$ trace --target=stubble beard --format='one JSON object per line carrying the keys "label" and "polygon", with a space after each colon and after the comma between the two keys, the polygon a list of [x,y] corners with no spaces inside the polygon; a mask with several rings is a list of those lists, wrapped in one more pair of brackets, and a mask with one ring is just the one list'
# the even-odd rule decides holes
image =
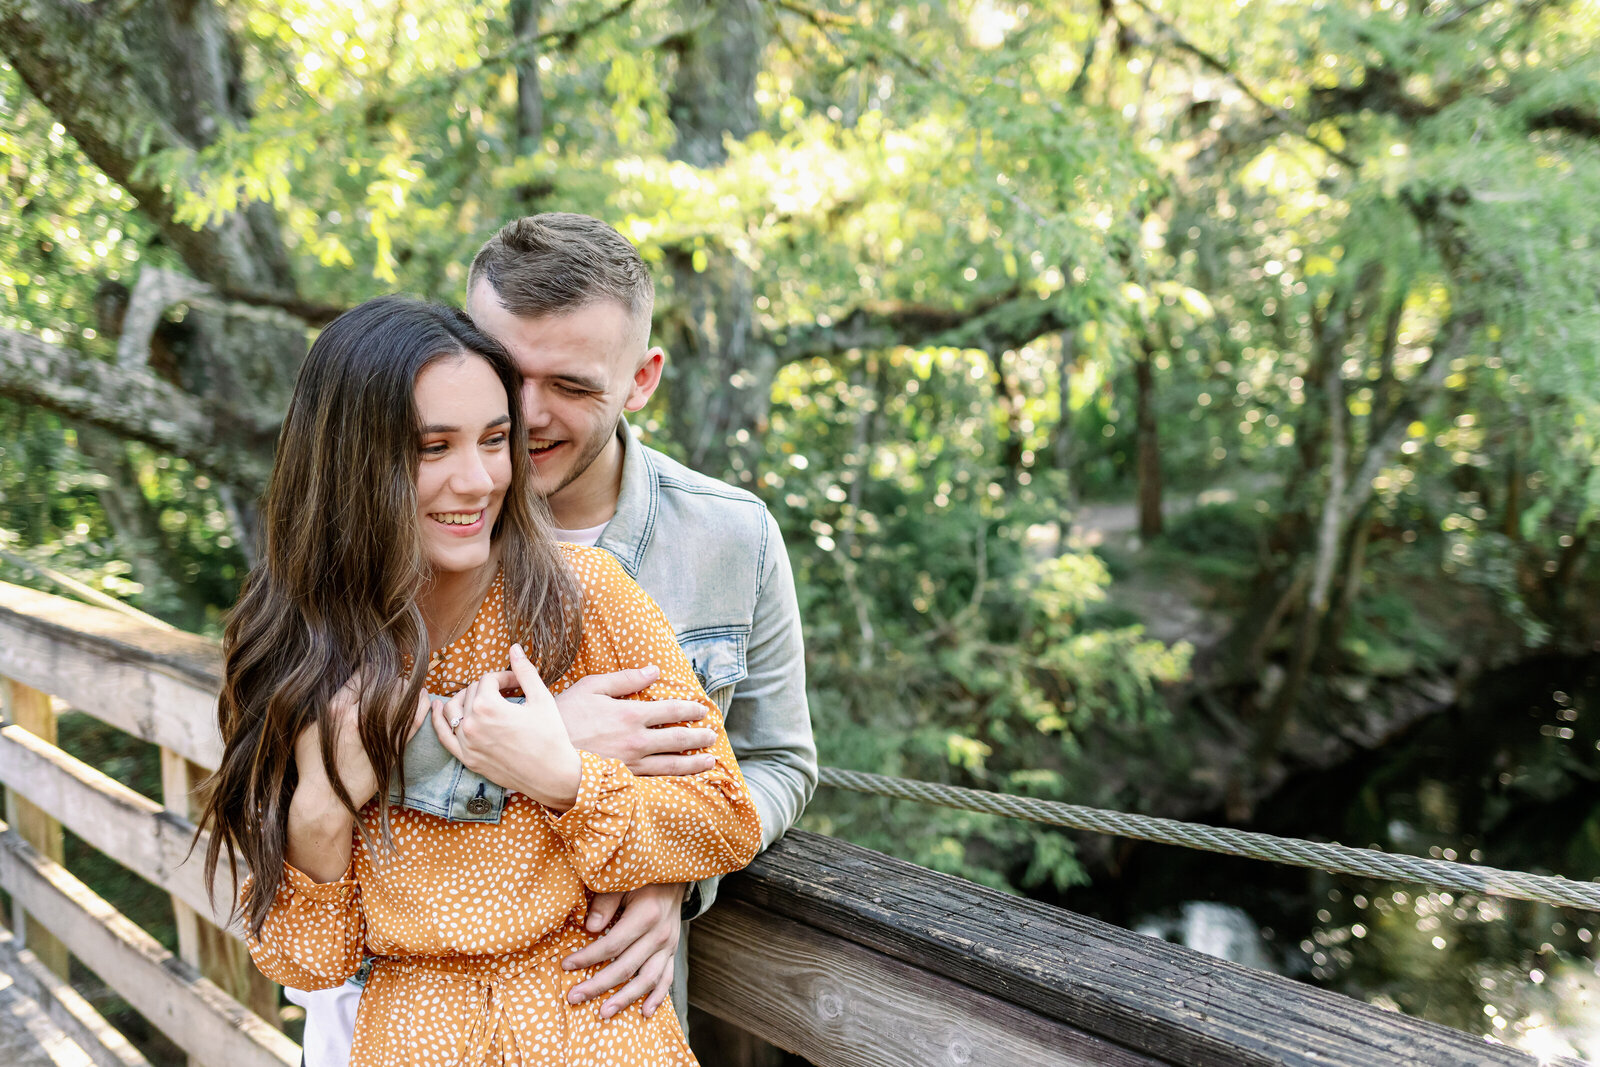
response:
{"label": "stubble beard", "polygon": [[593,464],[604,450],[611,439],[618,431],[614,424],[608,431],[594,435],[591,439],[585,441],[585,450],[572,464],[562,478],[559,484],[545,494],[547,501],[556,496],[583,475]]}

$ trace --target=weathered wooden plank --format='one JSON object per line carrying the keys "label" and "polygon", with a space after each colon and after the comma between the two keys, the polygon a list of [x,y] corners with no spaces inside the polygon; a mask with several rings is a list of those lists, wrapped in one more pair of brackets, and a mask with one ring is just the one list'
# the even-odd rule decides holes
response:
{"label": "weathered wooden plank", "polygon": [[93,1060],[51,1021],[41,1006],[19,991],[9,974],[0,969],[0,1062],[9,1067],[95,1067]]}
{"label": "weathered wooden plank", "polygon": [[73,988],[46,968],[32,952],[19,946],[8,932],[0,931],[0,971],[10,976],[17,990],[38,1004],[47,1018],[84,1052],[96,1067],[151,1067],[144,1056]]}
{"label": "weathered wooden plank", "polygon": [[745,870],[724,880],[718,900],[739,901],[799,921],[1078,1029],[1173,1063],[1199,1065],[1350,1065],[1385,1063],[1458,1067],[1469,1064],[1534,1064],[1534,1058],[1450,1028],[1389,1012],[1266,972],[1255,971],[1046,905],[1006,895],[831,838],[793,831]]}
{"label": "weathered wooden plank", "polygon": [[1151,1067],[1161,1062],[1121,1047],[822,931],[734,902],[724,902],[690,926],[691,1000],[695,1005],[821,1067],[1079,1067]]}
{"label": "weathered wooden plank", "polygon": [[276,1067],[299,1064],[299,1048],[286,1036],[230,998],[55,863],[42,857],[8,827],[0,827],[0,886],[23,901],[26,907],[67,944],[69,950],[190,1056],[213,1067]]}
{"label": "weathered wooden plank", "polygon": [[[26,731],[52,747],[57,742],[57,721],[49,695],[8,677],[2,687],[7,717],[18,729]],[[64,842],[61,825],[43,809],[14,790],[8,790],[6,798],[6,818],[22,836],[44,855],[58,862],[64,859]],[[62,977],[68,976],[68,953],[62,943],[27,917],[20,905],[13,902],[13,927],[22,932],[24,942],[44,965]]]}
{"label": "weathered wooden plank", "polygon": [[159,631],[121,614],[0,582],[0,674],[69,701],[71,705],[129,733],[175,751],[209,769],[220,760],[221,744],[215,721],[215,700],[219,682],[220,651],[215,643],[189,634]]}
{"label": "weathered wooden plank", "polygon": [[34,799],[36,803],[63,816],[64,825],[83,840],[195,911],[212,918],[226,917],[232,881],[226,866],[218,873],[218,907],[213,907],[205,892],[201,865],[208,839],[203,836],[190,855],[193,825],[166,812],[161,806],[17,726],[0,727],[0,782]]}
{"label": "weathered wooden plank", "polygon": [[[202,974],[264,1019],[278,1023],[279,987],[259,972],[237,933],[220,930],[209,918],[198,913],[179,897],[175,895],[172,899],[179,944],[179,956],[199,969]],[[161,749],[163,801],[169,814],[187,819],[193,819],[195,790],[209,772],[169,749]]]}

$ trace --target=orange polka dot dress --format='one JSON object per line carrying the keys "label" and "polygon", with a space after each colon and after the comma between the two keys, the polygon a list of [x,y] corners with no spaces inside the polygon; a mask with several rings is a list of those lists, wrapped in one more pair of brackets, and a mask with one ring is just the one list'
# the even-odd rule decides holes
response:
{"label": "orange polka dot dress", "polygon": [[[670,1002],[645,1019],[637,1002],[606,1021],[599,1014],[604,997],[569,1006],[566,993],[600,968],[563,972],[559,961],[595,938],[581,927],[592,893],[706,878],[745,866],[760,847],[759,820],[729,746],[716,705],[704,695],[661,610],[604,550],[563,544],[563,551],[584,592],[584,638],[575,663],[552,690],[558,692],[582,676],[657,663],[662,674],[640,699],[694,699],[707,709],[703,722],[717,731],[714,768],[688,777],[635,777],[622,762],[582,753],[582,778],[575,806],[560,816],[522,794],[510,793],[499,823],[453,822],[409,809],[390,809],[395,852],[369,848],[357,834],[351,867],[339,881],[319,884],[289,865],[260,937],[250,942],[251,955],[267,977],[298,989],[332,988],[356,973],[366,954],[378,957],[360,1002],[351,1067],[610,1065],[636,1067],[695,1064]],[[510,640],[503,614],[503,576],[497,576],[467,633],[431,660],[426,685],[432,693],[451,694],[488,671],[508,670]],[[380,807],[375,800],[362,811],[363,826],[376,842]]]}

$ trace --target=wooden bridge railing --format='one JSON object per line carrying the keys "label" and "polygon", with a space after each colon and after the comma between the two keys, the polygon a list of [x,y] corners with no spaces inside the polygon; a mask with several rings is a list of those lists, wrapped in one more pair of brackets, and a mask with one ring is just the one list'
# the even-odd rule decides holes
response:
{"label": "wooden bridge railing", "polygon": [[[823,1067],[925,1065],[1406,1064],[1533,1063],[1531,1057],[1448,1028],[1410,1018],[914,866],[832,839],[796,831],[723,886],[718,905],[691,928],[691,1002]],[[0,583],[0,659],[9,725],[0,728],[0,783],[8,789],[8,827],[0,835],[0,884],[26,919],[23,934],[35,952],[71,953],[198,1063],[218,1067],[268,1067],[299,1062],[298,1048],[277,1028],[276,989],[245,967],[235,933],[216,930],[217,911],[205,895],[186,805],[195,775],[215,765],[221,749],[213,718],[219,654],[212,641],[161,631],[110,611]],[[178,958],[68,873],[60,863],[61,826],[173,899],[179,932]],[[69,706],[162,748],[164,804],[144,796],[55,747],[54,716]]]}

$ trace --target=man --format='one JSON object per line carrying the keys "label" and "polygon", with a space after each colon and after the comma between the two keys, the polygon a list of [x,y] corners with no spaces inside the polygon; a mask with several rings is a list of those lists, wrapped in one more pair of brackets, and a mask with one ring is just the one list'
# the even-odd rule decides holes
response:
{"label": "man", "polygon": [[[791,570],[776,522],[756,497],[686,468],[640,443],[622,416],[643,408],[660,383],[665,353],[648,343],[655,288],[635,248],[613,228],[588,216],[552,212],[511,222],[482,247],[469,270],[468,310],[476,323],[508,348],[525,378],[522,400],[536,485],[547,497],[560,538],[608,549],[664,610],[706,691],[722,709],[729,737],[759,813],[765,849],[796,821],[816,783],[816,759],[806,701],[800,626]],[[565,961],[571,970],[611,961],[570,995],[576,1004],[609,993],[600,1010],[608,1016],[636,1004],[648,1015],[671,993],[681,1018],[687,1014],[685,922],[703,913],[715,898],[717,878],[693,885],[665,885],[596,897],[585,925],[604,935]],[[699,717],[695,704],[623,700],[654,680],[643,670],[583,679],[557,699],[576,747],[625,761],[635,774],[685,774],[703,770],[707,757],[683,754],[711,742],[709,730],[657,728]],[[442,750],[426,728],[407,750],[408,795],[416,770],[425,779],[412,805],[462,818],[499,818],[499,805],[471,775],[428,771]],[[347,1063],[360,987],[349,982],[338,990],[293,994],[306,1008],[307,1067]]]}

